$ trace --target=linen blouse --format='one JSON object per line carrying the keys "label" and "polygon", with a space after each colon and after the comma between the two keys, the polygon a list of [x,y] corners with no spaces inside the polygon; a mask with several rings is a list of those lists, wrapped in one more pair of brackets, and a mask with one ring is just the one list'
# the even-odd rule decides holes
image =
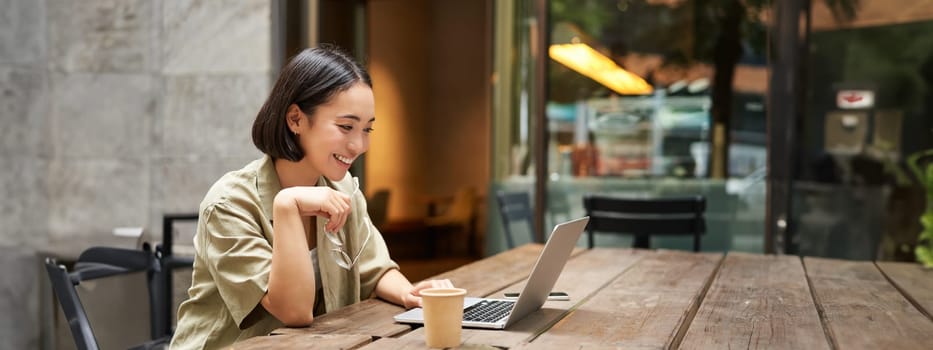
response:
{"label": "linen blouse", "polygon": [[[225,174],[211,188],[200,205],[198,227],[194,242],[196,252],[192,274],[192,284],[188,291],[188,299],[179,306],[177,327],[171,343],[171,349],[225,348],[236,341],[259,335],[265,335],[284,325],[261,306],[260,302],[267,290],[274,244],[272,220],[273,198],[282,189],[271,157],[266,156],[250,163],[242,169]],[[323,312],[329,312],[373,296],[376,284],[387,271],[399,268],[391,259],[382,236],[369,220],[364,196],[358,192],[351,196],[351,210],[344,227],[346,252],[353,259],[359,251],[359,261],[348,271],[336,265],[331,249],[337,246],[323,235],[325,220],[316,216],[318,261],[323,295]],[[342,180],[334,182],[321,176],[317,183],[350,195],[355,188],[349,172]],[[367,226],[372,236],[363,248],[359,247],[366,240]],[[315,316],[320,312],[320,298],[315,308]]]}

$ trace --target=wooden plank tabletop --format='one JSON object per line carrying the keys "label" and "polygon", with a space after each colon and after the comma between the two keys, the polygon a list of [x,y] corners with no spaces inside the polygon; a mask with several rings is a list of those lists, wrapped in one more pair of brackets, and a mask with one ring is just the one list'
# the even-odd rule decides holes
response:
{"label": "wooden plank tabletop", "polygon": [[[543,307],[505,330],[464,329],[462,349],[609,349],[621,348],[686,349],[759,348],[812,349],[933,349],[933,271],[912,263],[849,261],[819,258],[738,253],[721,254],[603,248],[575,250],[553,289],[570,293],[571,301],[547,301]],[[311,327],[278,329],[269,336],[252,338],[235,345],[234,349],[305,348],[424,349],[424,328],[395,323],[393,318],[402,308],[377,299],[369,299],[316,318]],[[500,298],[505,291],[520,291],[544,245],[532,243],[433,277],[448,278],[472,296]]]}
{"label": "wooden plank tabletop", "polygon": [[[504,330],[463,329],[462,338],[465,345],[470,346],[486,345],[502,348],[508,348],[533,338],[545,331],[562,318],[574,306],[584,301],[644,256],[651,253],[644,251],[608,249],[592,249],[573,257],[564,268],[553,290],[567,292],[571,297],[571,301],[547,301],[540,310],[536,311]],[[520,291],[527,282],[527,278],[510,286],[503,288],[487,296],[493,298],[501,298],[504,291]],[[418,328],[400,338],[405,339],[416,339],[424,341],[424,328]]]}
{"label": "wooden plank tabletop", "polygon": [[305,333],[303,334],[285,334],[255,337],[236,343],[227,349],[233,350],[254,349],[268,349],[272,348],[285,349],[353,349],[362,346],[371,342],[373,338],[363,335],[314,334]]}
{"label": "wooden plank tabletop", "polygon": [[292,328],[286,327],[280,328],[272,332],[273,335],[292,334],[360,334],[372,337],[391,337],[406,333],[412,328],[408,325],[394,322],[393,316],[404,311],[402,307],[376,299],[368,299],[359,303],[347,306],[333,312],[316,317],[309,327]]}
{"label": "wooden plank tabletop", "polygon": [[[375,299],[368,299],[315,318],[311,326],[298,328],[281,328],[272,332],[272,334],[361,334],[379,338],[398,336],[409,331],[411,326],[394,322],[393,316],[404,311],[402,307]],[[456,286],[467,289],[470,296],[483,296],[524,278],[530,273],[531,267],[543,248],[542,244],[528,244],[472,263],[431,278],[449,278]],[[586,250],[578,249],[572,254],[578,254]],[[487,274],[491,271],[496,273]]]}
{"label": "wooden plank tabletop", "polygon": [[851,261],[806,257],[804,263],[807,275],[811,283],[814,298],[822,316],[824,325],[834,348],[845,349],[930,349],[933,345],[933,322],[919,311],[889,282],[872,262],[862,261]]}
{"label": "wooden plank tabletop", "polygon": [[933,318],[933,286],[933,269],[925,269],[921,265],[916,263],[894,262],[877,262],[876,264],[881,270],[903,294],[929,318]]}
{"label": "wooden plank tabletop", "polygon": [[604,347],[635,348],[668,348],[675,344],[692,318],[722,258],[722,254],[700,254],[670,251],[661,251],[644,257],[579,306],[548,331],[518,348],[540,349],[597,348]]}
{"label": "wooden plank tabletop", "polygon": [[823,331],[818,313],[812,298],[800,258],[796,256],[772,256],[738,253],[729,253],[679,347],[683,349],[715,349],[738,348],[745,349],[768,348],[795,349],[828,349],[829,345]]}

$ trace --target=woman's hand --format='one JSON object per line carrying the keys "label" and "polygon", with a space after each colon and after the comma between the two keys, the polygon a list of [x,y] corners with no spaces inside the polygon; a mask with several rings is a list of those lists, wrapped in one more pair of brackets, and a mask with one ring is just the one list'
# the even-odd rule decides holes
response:
{"label": "woman's hand", "polygon": [[422,307],[422,299],[419,291],[430,288],[455,288],[449,279],[444,279],[442,280],[430,280],[422,281],[415,285],[408,291],[401,296],[406,309],[410,309],[416,307]]}
{"label": "woman's hand", "polygon": [[288,205],[296,205],[300,216],[319,216],[329,219],[325,227],[325,232],[337,232],[346,222],[347,218],[351,211],[351,197],[348,195],[326,186],[297,186],[284,189],[278,193],[275,200],[277,204]]}

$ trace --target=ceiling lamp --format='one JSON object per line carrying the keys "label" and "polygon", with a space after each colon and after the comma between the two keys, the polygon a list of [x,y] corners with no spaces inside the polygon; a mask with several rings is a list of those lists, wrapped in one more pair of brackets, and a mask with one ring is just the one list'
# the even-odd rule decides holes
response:
{"label": "ceiling lamp", "polygon": [[549,48],[549,54],[550,58],[575,71],[603,85],[621,95],[639,95],[652,93],[653,89],[644,79],[622,68],[611,59],[586,42],[593,42],[587,38],[572,24],[564,22],[555,25],[553,43]]}

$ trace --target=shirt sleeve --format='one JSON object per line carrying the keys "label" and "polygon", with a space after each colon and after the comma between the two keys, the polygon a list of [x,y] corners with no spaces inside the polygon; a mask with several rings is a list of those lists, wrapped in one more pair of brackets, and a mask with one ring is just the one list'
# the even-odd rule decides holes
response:
{"label": "shirt sleeve", "polygon": [[225,203],[219,203],[207,208],[204,212],[204,228],[201,232],[206,235],[205,259],[219,293],[232,317],[240,329],[244,329],[244,321],[260,302],[268,288],[269,275],[271,270],[272,246],[263,235],[256,218],[242,210]]}

